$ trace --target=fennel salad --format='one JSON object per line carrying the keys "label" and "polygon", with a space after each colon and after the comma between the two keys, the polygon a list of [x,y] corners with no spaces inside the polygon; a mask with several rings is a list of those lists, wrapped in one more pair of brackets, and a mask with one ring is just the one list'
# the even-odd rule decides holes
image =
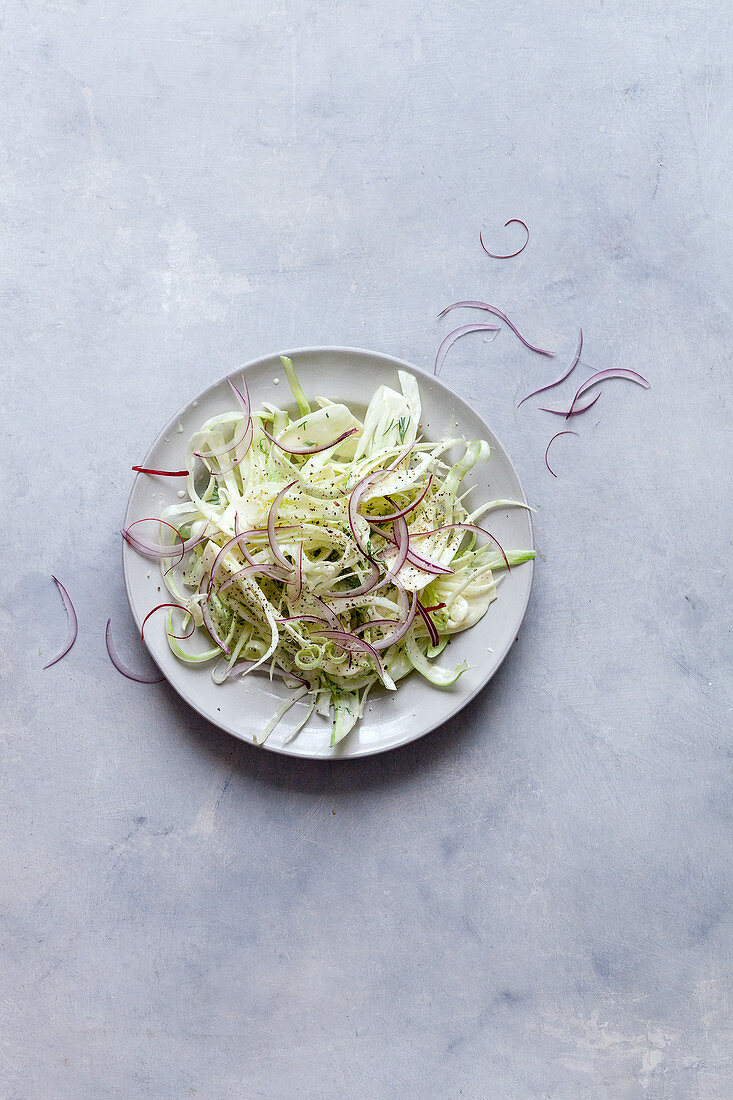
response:
{"label": "fennel salad", "polygon": [[[289,358],[281,359],[296,405],[284,409],[266,401],[253,406],[244,376],[239,385],[230,381],[234,408],[207,420],[189,439],[183,499],[156,516],[160,541],[152,542],[131,523],[121,534],[136,552],[160,562],[163,580],[173,601],[167,605],[167,642],[178,660],[193,665],[211,663],[213,680],[218,684],[259,671],[282,678],[290,692],[255,741],[261,745],[290,707],[301,699],[307,703],[304,716],[287,738],[291,741],[315,713],[332,719],[331,747],[343,740],[363,715],[370,691],[378,686],[393,693],[406,675],[416,673],[438,688],[450,688],[470,666],[465,661],[453,667],[441,656],[452,636],[478,623],[496,598],[503,572],[533,559],[534,551],[505,550],[480,522],[493,509],[528,506],[519,501],[491,500],[469,511],[462,481],[475,464],[490,460],[489,443],[448,436],[430,442],[420,436],[421,403],[418,384],[412,373],[397,371],[398,389],[379,385],[361,420],[348,405],[321,396],[308,400]],[[206,640],[203,650],[189,643],[195,633]]]}

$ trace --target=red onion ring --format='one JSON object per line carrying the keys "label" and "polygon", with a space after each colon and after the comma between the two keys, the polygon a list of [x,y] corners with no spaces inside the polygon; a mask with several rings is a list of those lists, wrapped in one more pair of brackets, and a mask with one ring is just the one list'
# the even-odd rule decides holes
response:
{"label": "red onion ring", "polygon": [[354,427],[344,432],[330,443],[314,445],[305,447],[293,447],[285,445],[263,428],[263,432],[268,439],[286,453],[299,456],[313,455],[329,449],[337,445],[347,438],[357,433],[358,429]]}
{"label": "red onion ring", "polygon": [[358,535],[356,525],[356,520],[359,513],[359,507],[362,497],[373,481],[383,476],[386,472],[380,469],[367,475],[358,482],[352,491],[349,498],[348,511],[348,521],[352,536],[358,548],[361,552],[368,560],[373,561],[361,545]]}
{"label": "red onion ring", "polygon": [[120,657],[117,651],[111,635],[111,619],[107,620],[105,635],[106,646],[110,660],[117,670],[125,677],[136,682],[149,684],[161,682],[165,677],[162,675],[151,674],[147,675],[135,672],[128,667]]}
{"label": "red onion ring", "polygon": [[393,472],[410,453],[413,449],[416,443],[422,439],[421,435],[412,443],[408,445],[386,469],[383,473]]}
{"label": "red onion ring", "polygon": [[269,511],[267,523],[267,536],[271,551],[276,560],[291,574],[294,569],[281,552],[275,537],[276,529],[276,519],[279,506],[286,495],[297,483],[297,481],[292,481],[277,494]]}
{"label": "red onion ring", "polygon": [[[238,544],[249,564],[249,569],[241,570],[233,575],[221,586],[220,592],[231,585],[235,580],[256,570],[267,573],[268,569],[273,568],[277,571],[273,579],[282,580],[276,567],[270,567],[265,563],[259,563],[255,562],[245,545],[244,539],[255,536],[266,537],[268,532],[263,529],[249,529],[238,533],[226,542],[215,557],[210,573],[207,593],[210,597],[213,586],[215,575],[222,560],[228,551],[234,546]],[[235,513],[235,531],[238,522]],[[278,530],[287,530],[293,528],[279,528]]]}
{"label": "red onion ring", "polygon": [[412,602],[409,610],[406,616],[401,623],[397,619],[397,628],[389,635],[377,641],[372,643],[375,650],[381,650],[386,649],[402,640],[410,628],[416,615],[418,602],[416,593],[413,592]]}
{"label": "red onion ring", "polygon": [[475,533],[479,533],[484,535],[491,539],[496,545],[503,557],[506,565],[507,571],[510,572],[511,568],[507,556],[498,540],[489,531],[474,524],[457,522],[443,525],[439,528],[424,532],[413,532],[413,538],[417,538],[439,533],[446,530],[453,529],[464,529]]}
{"label": "red onion ring", "polygon": [[436,575],[452,575],[455,571],[447,567],[441,566],[429,559],[423,558],[410,548],[407,555],[407,561],[425,572]]}
{"label": "red onion ring", "polygon": [[245,395],[228,379],[229,384],[242,407],[244,415],[243,428],[241,435],[237,440],[233,439],[228,443],[204,453],[197,451],[193,453],[198,457],[204,459],[217,458],[237,449],[243,440],[251,426],[251,405],[249,391],[244,374],[242,378]]}
{"label": "red onion ring", "polygon": [[636,372],[625,368],[612,368],[598,372],[593,375],[582,384],[577,391],[566,416],[566,420],[571,416],[578,398],[592,386],[603,380],[619,378],[632,381],[646,389],[651,388],[651,384],[642,376]]}
{"label": "red onion ring", "polygon": [[439,318],[445,315],[451,310],[461,307],[482,309],[491,313],[503,320],[519,339],[528,349],[545,356],[550,357],[554,357],[554,353],[539,348],[533,345],[526,340],[515,326],[504,313],[493,306],[483,302],[470,300],[466,300],[454,303],[443,309],[438,315]]}
{"label": "red onion ring", "polygon": [[418,599],[416,609],[426,625],[431,641],[432,646],[435,647],[439,645],[440,640],[438,632],[435,626],[425,608]]}
{"label": "red onion ring", "polygon": [[482,233],[480,231],[480,242],[483,249],[491,258],[500,259],[507,259],[514,258],[522,252],[528,244],[530,236],[530,232],[526,224],[520,219],[512,218],[505,223],[504,228],[511,224],[519,224],[526,230],[526,238],[524,244],[516,251],[510,254],[494,254],[487,249],[483,240]]}
{"label": "red onion ring", "polygon": [[434,369],[434,375],[438,376],[440,369],[449,349],[455,341],[464,335],[477,331],[498,331],[500,326],[483,324],[470,324],[461,326],[448,334],[441,343],[436,354]]}
{"label": "red onion ring", "polygon": [[188,470],[172,471],[149,468],[137,465],[133,465],[132,470],[138,473],[163,476],[176,477],[181,477],[188,476],[189,472]]}
{"label": "red onion ring", "polygon": [[600,391],[597,395],[585,404],[576,408],[571,410],[540,407],[539,411],[543,411],[568,418],[571,416],[577,416],[589,410],[594,405],[604,391]]}
{"label": "red onion ring", "polygon": [[537,389],[523,398],[516,407],[519,408],[526,401],[540,393],[549,390],[558,386],[567,379],[574,370],[579,362],[582,350],[583,340],[582,328],[580,329],[579,336],[578,345],[575,356],[568,370],[558,380]]}
{"label": "red onion ring", "polygon": [[390,579],[394,580],[398,575],[408,557],[410,550],[408,524],[402,515],[393,522],[393,532],[395,537],[397,548],[397,556],[388,571]]}
{"label": "red onion ring", "polygon": [[374,646],[350,632],[341,630],[324,630],[315,631],[319,634],[333,641],[345,650],[359,651],[370,657],[375,665],[380,679],[384,680],[384,670],[378,652]]}
{"label": "red onion ring", "polygon": [[66,639],[62,648],[55,657],[42,667],[44,670],[50,667],[62,659],[71,649],[78,635],[78,621],[75,609],[72,601],[65,587],[53,574],[52,578],[57,586],[66,612],[68,629]]}
{"label": "red onion ring", "polygon": [[220,636],[217,631],[212,618],[207,595],[204,599],[201,601],[200,606],[205,627],[212,640],[222,651],[225,655],[230,656],[232,652],[224,640]]}
{"label": "red onion ring", "polygon": [[558,476],[550,466],[548,459],[548,454],[550,446],[554,440],[563,435],[573,435],[578,436],[577,432],[569,430],[557,432],[548,443],[545,453],[545,463],[550,473],[556,478]]}
{"label": "red onion ring", "polygon": [[[249,436],[244,450],[241,455],[235,453],[233,461],[226,467],[222,466],[216,471],[210,471],[214,477],[223,477],[238,468],[251,447],[253,439],[253,429],[251,421],[244,433],[244,437]],[[204,456],[205,460],[209,456]],[[216,462],[221,462],[218,458]]]}
{"label": "red onion ring", "polygon": [[181,542],[181,554],[176,565],[181,563],[186,553],[195,546],[206,540],[206,536],[200,536],[196,539],[184,540],[178,528],[164,520],[152,517],[146,517],[135,521],[121,531],[123,539],[137,552],[144,556],[154,559],[172,557],[172,553],[176,548],[175,544],[168,545],[160,544],[152,544],[140,539],[136,536],[131,534],[131,528],[139,523],[148,522],[161,524],[173,530]]}
{"label": "red onion ring", "polygon": [[[443,566],[419,555],[409,546],[407,551],[406,560],[423,571],[437,575],[452,575],[454,570]],[[379,529],[379,533],[389,541],[396,544],[396,539],[392,533]],[[444,528],[440,528],[433,531],[416,533],[414,537],[418,537],[439,532]]]}
{"label": "red onion ring", "polygon": [[430,489],[433,479],[433,475],[431,475],[425,487],[417,499],[403,509],[387,515],[378,516],[372,517],[363,512],[359,513],[370,522],[391,522],[397,519],[405,516],[415,509],[422,501]]}
{"label": "red onion ring", "polygon": [[[141,640],[144,640],[144,627],[150,617],[157,611],[163,608],[175,608],[181,610],[189,615],[188,609],[179,604],[168,602],[170,603],[162,603],[154,607],[148,612],[143,620],[141,627]],[[190,632],[184,635],[177,635],[169,633],[171,637],[181,640],[191,637],[195,629],[195,622]]]}

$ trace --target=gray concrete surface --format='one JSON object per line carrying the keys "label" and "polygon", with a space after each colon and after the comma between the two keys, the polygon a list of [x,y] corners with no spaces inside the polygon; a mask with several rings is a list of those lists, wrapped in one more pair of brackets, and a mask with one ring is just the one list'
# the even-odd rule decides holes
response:
{"label": "gray concrete surface", "polygon": [[[2,944],[0,1094],[6,1100],[128,1098],[579,1098],[714,1100],[733,1095],[727,1008],[730,949],[729,347],[730,7],[713,1],[374,3],[8,0],[2,14],[2,348],[4,581],[2,587]],[[121,584],[118,530],[132,465],[183,398],[240,362],[281,347],[331,342],[383,349],[428,368],[446,323],[435,316],[451,299],[486,296],[559,353],[555,363],[531,356],[505,331],[491,344],[474,335],[454,347],[443,373],[490,420],[516,460],[536,511],[541,560],[527,623],[497,680],[456,720],[413,747],[351,766],[317,766],[277,758],[241,745],[200,720],[167,688],[129,684],[106,661],[103,622],[111,613],[128,656],[136,654]],[[556,481],[542,463],[555,421],[517,399],[567,362],[582,324],[588,365],[636,367],[654,383],[651,391],[613,383],[578,431],[555,445]],[[52,571],[65,581],[77,603],[81,632],[71,656],[50,671],[39,671],[65,631]],[[481,226],[497,249],[512,246],[507,218],[522,217],[532,229],[531,245],[513,262],[489,261],[477,244]]]}

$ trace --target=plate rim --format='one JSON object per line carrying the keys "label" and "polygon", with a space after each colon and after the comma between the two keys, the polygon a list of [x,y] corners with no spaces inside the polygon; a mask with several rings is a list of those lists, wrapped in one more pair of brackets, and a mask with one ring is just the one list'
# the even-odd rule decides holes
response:
{"label": "plate rim", "polygon": [[[519,499],[527,506],[526,516],[529,524],[530,549],[535,551],[534,522],[522,481],[509,452],[490,424],[472,407],[467,399],[443,380],[408,361],[385,352],[343,345],[312,345],[268,353],[248,361],[217,378],[190,397],[182,408],[187,409],[217,387],[226,382],[239,372],[246,373],[282,356],[292,358],[307,354],[345,354],[380,360],[394,367],[429,378],[462,404],[467,405],[496,441],[520,489]],[[296,743],[280,746],[268,740],[259,745],[224,722],[215,720],[203,712],[187,692],[172,682],[155,660],[147,641],[143,638],[150,657],[172,690],[203,719],[244,743],[286,757],[321,763],[357,760],[396,750],[421,739],[451,720],[486,688],[506,660],[515,639],[508,640],[489,674],[467,694],[457,697],[456,705],[436,723],[394,744],[369,746],[347,755],[336,752],[325,757],[297,751]],[[142,619],[138,616],[133,600],[125,550],[126,544],[123,538],[121,550],[125,593],[133,619],[139,630]],[[141,465],[148,465],[153,453],[180,418],[180,409],[166,423],[149,447]],[[526,616],[534,585],[535,559],[531,559],[523,565],[529,566],[529,579],[516,631],[520,629]],[[128,495],[124,514],[126,527],[130,520],[130,512],[138,478],[145,475],[136,474]]]}

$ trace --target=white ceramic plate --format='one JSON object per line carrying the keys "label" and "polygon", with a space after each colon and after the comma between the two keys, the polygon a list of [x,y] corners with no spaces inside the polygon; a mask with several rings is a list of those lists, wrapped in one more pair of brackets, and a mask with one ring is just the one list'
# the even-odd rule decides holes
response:
{"label": "white ceramic plate", "polygon": [[[373,690],[363,719],[337,748],[329,748],[330,722],[316,715],[289,745],[283,742],[304,713],[305,703],[296,703],[264,745],[267,749],[305,758],[350,758],[376,753],[408,743],[442,724],[468,703],[497,671],[515,638],[528,604],[533,574],[532,561],[507,573],[499,588],[498,597],[482,620],[471,629],[452,638],[439,662],[452,666],[467,658],[473,667],[450,689],[438,689],[414,672],[399,684],[396,693]],[[517,473],[495,434],[461,397],[439,380],[398,359],[365,350],[329,347],[288,350],[307,396],[322,395],[363,411],[380,383],[399,389],[397,371],[402,368],[417,376],[422,402],[421,433],[427,438],[438,438],[444,433],[489,441],[492,452],[488,463],[475,467],[464,483],[474,487],[469,500],[476,506],[488,499],[525,499]],[[218,686],[211,680],[211,665],[193,666],[182,664],[170,653],[165,634],[166,617],[162,614],[149,622],[144,639],[152,656],[174,689],[205,718],[242,740],[252,742],[289,690],[280,682],[258,674]],[[225,377],[199,394],[174,416],[150,449],[143,464],[150,468],[179,469],[184,466],[187,441],[206,419],[232,408],[232,396]],[[159,591],[159,567],[123,545],[124,579],[130,606],[138,628],[148,611],[167,596]],[[260,359],[232,372],[233,381],[244,370],[255,407],[263,400],[295,408],[277,353]],[[178,480],[138,475],[130,495],[125,523],[159,513],[164,506],[177,502]],[[506,550],[532,549],[534,545],[530,513],[523,508],[490,513],[490,528]]]}

